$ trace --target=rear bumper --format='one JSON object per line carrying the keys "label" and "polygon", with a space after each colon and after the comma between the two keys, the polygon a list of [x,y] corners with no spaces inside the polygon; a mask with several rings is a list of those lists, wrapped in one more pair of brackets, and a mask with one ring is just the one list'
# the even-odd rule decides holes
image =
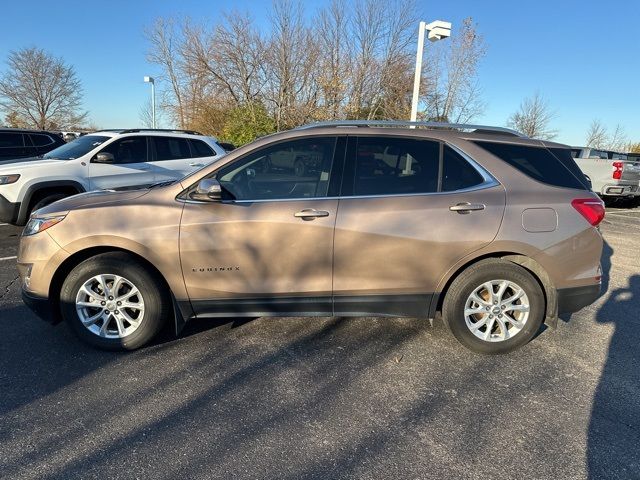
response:
{"label": "rear bumper", "polygon": [[558,309],[559,314],[575,312],[591,304],[600,296],[601,290],[601,285],[599,284],[586,286],[562,289],[557,289]]}
{"label": "rear bumper", "polygon": [[22,294],[21,292],[22,299],[26,306],[40,318],[49,323],[55,323],[59,320],[53,311],[52,306],[48,298],[39,297],[22,289]]}
{"label": "rear bumper", "polygon": [[20,207],[20,203],[14,203],[10,202],[4,197],[0,194],[0,223],[9,223],[13,224],[17,221]]}
{"label": "rear bumper", "polygon": [[602,187],[601,194],[602,196],[623,197],[630,197],[640,195],[640,192],[637,181],[632,183],[628,184],[617,183],[619,184],[609,184]]}

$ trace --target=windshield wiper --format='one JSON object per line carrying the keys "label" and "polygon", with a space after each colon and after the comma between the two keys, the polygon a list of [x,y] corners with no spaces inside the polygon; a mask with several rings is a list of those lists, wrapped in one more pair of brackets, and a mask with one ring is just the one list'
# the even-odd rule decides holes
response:
{"label": "windshield wiper", "polygon": [[151,189],[157,187],[167,186],[175,183],[177,181],[175,180],[168,180],[170,181],[165,181],[159,182],[152,184],[147,188]]}

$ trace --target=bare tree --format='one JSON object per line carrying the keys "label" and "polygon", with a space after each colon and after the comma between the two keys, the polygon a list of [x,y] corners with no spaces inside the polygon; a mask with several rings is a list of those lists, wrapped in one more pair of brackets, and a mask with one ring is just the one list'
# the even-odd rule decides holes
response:
{"label": "bare tree", "polygon": [[332,0],[331,4],[319,12],[317,22],[318,28],[319,58],[318,81],[321,92],[321,100],[324,110],[322,117],[333,120],[341,117],[345,101],[347,97],[347,82],[350,72],[350,57],[348,47],[347,33],[349,18],[349,12],[345,0]]}
{"label": "bare tree", "polygon": [[617,124],[613,132],[609,137],[608,142],[607,149],[617,152],[625,152],[628,144],[628,139],[623,127],[619,124]]}
{"label": "bare tree", "polygon": [[596,119],[592,121],[587,132],[586,142],[586,146],[589,147],[599,149],[605,149],[608,142],[608,135],[606,127],[602,123],[601,121]]}
{"label": "bare tree", "polygon": [[622,152],[626,151],[628,148],[628,139],[623,127],[619,124],[617,124],[612,134],[610,134],[606,126],[598,119],[592,121],[587,132],[586,145],[592,148]]}
{"label": "bare tree", "polygon": [[147,60],[151,63],[159,66],[162,73],[158,76],[158,80],[163,81],[169,85],[169,91],[161,92],[162,102],[162,108],[170,110],[180,128],[186,128],[184,97],[184,77],[180,58],[181,40],[180,34],[181,26],[173,19],[158,18],[152,26],[145,31],[145,36],[150,45],[147,55]]}
{"label": "bare tree", "polygon": [[39,129],[58,128],[82,123],[88,114],[80,110],[82,102],[82,91],[81,82],[77,79],[74,68],[68,65],[60,58],[56,58],[42,49],[34,48],[25,48],[10,53],[7,62],[7,70],[0,80],[0,108],[9,114],[14,116],[17,121]]}
{"label": "bare tree", "polygon": [[302,4],[296,0],[274,0],[271,18],[271,35],[267,42],[265,57],[268,72],[266,78],[266,100],[272,108],[276,127],[279,130],[292,127],[313,119],[318,104],[319,90],[316,78],[318,59],[318,48],[311,30],[304,24]]}
{"label": "bare tree", "polygon": [[479,65],[486,52],[483,37],[478,34],[476,26],[471,18],[465,18],[460,30],[454,33],[450,39],[429,46],[426,55],[425,71],[422,90],[426,92],[426,108],[422,115],[425,118],[438,121],[450,121],[456,123],[465,123],[472,120],[483,112],[485,106],[482,100],[477,78]]}
{"label": "bare tree", "polygon": [[[153,128],[153,110],[151,101],[147,100],[139,109],[139,120],[142,127],[147,128]],[[158,112],[156,112],[156,123],[159,124],[158,119]]]}
{"label": "bare tree", "polygon": [[547,100],[537,91],[533,96],[525,99],[520,105],[519,110],[511,115],[506,125],[517,130],[532,138],[537,138],[550,140],[556,137],[558,132],[550,127],[550,123],[555,117],[555,113],[550,108]]}

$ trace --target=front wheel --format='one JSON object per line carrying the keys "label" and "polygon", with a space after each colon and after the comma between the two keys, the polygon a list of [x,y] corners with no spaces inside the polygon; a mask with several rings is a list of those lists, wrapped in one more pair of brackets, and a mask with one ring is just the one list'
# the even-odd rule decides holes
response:
{"label": "front wheel", "polygon": [[112,350],[133,350],[146,344],[154,338],[171,315],[171,304],[168,293],[160,280],[143,264],[128,254],[117,252],[98,255],[82,262],[72,270],[63,283],[60,296],[62,316],[82,340],[101,349]]}
{"label": "front wheel", "polygon": [[457,340],[469,349],[479,353],[494,354],[509,352],[529,342],[539,330],[545,314],[545,298],[541,287],[535,278],[524,268],[511,262],[499,259],[488,259],[480,262],[470,267],[459,275],[452,283],[445,297],[443,307],[443,319]]}

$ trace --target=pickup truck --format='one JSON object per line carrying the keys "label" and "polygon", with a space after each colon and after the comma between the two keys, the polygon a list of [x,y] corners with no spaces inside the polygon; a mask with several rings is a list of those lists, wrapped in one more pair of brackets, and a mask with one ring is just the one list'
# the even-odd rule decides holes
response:
{"label": "pickup truck", "polygon": [[634,158],[628,158],[626,154],[619,153],[585,147],[573,147],[572,156],[583,173],[589,177],[592,183],[592,190],[603,198],[604,202],[611,204],[621,199],[632,200],[640,199],[640,159]]}

